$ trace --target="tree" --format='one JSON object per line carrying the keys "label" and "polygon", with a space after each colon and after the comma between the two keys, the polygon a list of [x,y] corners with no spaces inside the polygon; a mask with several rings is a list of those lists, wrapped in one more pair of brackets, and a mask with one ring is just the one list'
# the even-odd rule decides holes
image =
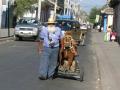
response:
{"label": "tree", "polygon": [[31,6],[39,1],[38,0],[15,0],[15,3],[14,14],[18,17],[24,16],[22,15],[33,7]]}
{"label": "tree", "polygon": [[94,7],[91,9],[91,11],[89,15],[89,22],[94,23],[95,23],[96,15],[100,15],[101,9]]}
{"label": "tree", "polygon": [[109,5],[109,6],[114,8],[114,7],[120,3],[120,0],[110,0]]}

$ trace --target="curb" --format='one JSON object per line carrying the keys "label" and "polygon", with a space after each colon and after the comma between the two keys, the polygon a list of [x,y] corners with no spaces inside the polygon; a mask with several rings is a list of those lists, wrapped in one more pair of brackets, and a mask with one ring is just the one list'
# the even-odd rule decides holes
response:
{"label": "curb", "polygon": [[13,40],[15,38],[12,36],[8,37],[0,37],[0,42],[6,41],[9,40]]}

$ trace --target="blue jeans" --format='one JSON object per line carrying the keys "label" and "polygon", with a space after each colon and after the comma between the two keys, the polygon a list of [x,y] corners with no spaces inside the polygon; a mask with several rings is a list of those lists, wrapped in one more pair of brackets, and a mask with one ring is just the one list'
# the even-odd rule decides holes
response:
{"label": "blue jeans", "polygon": [[57,64],[58,59],[59,47],[53,48],[44,47],[43,50],[43,51],[40,57],[40,63],[39,72],[39,76],[41,76],[47,78],[48,76],[48,78],[52,76],[54,76],[52,75],[56,72],[55,71]]}

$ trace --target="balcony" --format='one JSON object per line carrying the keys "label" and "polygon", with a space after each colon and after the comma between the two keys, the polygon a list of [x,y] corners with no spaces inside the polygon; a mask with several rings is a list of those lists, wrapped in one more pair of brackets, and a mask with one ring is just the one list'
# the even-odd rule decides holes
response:
{"label": "balcony", "polygon": [[55,4],[55,0],[46,0],[52,4]]}

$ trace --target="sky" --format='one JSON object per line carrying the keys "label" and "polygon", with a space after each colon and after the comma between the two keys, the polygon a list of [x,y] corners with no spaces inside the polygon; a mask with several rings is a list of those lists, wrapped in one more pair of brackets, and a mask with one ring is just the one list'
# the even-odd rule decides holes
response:
{"label": "sky", "polygon": [[88,14],[90,12],[91,8],[95,6],[98,7],[98,8],[103,6],[104,5],[105,5],[107,0],[80,0],[80,4],[83,10],[87,12]]}

